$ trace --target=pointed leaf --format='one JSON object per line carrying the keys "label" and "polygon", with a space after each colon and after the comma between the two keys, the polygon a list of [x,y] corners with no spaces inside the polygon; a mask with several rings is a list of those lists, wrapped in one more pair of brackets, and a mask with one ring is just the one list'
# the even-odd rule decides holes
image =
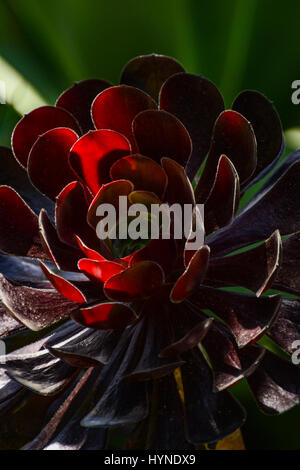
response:
{"label": "pointed leaf", "polygon": [[57,393],[69,382],[72,376],[76,373],[76,369],[68,364],[65,363],[59,359],[55,359],[48,351],[42,350],[31,354],[16,355],[14,354],[7,355],[5,363],[0,366],[5,369],[8,375],[22,385],[34,392],[45,396]]}
{"label": "pointed leaf", "polygon": [[94,282],[101,285],[110,279],[111,277],[124,271],[125,267],[121,264],[111,261],[99,261],[82,258],[78,263],[78,268],[90,278]]}
{"label": "pointed leaf", "polygon": [[236,339],[238,346],[241,348],[258,339],[274,322],[278,315],[281,302],[281,296],[277,295],[258,298],[254,296],[215,289],[210,287],[201,286],[198,291],[191,300],[194,303],[201,309],[210,309],[224,320],[230,328]]}
{"label": "pointed leaf", "polygon": [[272,187],[237,217],[229,227],[226,227],[212,236],[210,240],[210,245],[213,255],[227,253],[241,247],[270,237],[273,232],[278,229],[280,232],[281,236],[297,232],[300,228],[300,198],[297,196],[299,192],[300,162],[296,162],[285,173]]}
{"label": "pointed leaf", "polygon": [[288,353],[291,354],[295,351],[295,345],[294,343],[300,340],[300,300],[296,299],[283,299],[282,302],[278,317],[267,333],[278,345]]}
{"label": "pointed leaf", "polygon": [[205,232],[208,234],[225,226],[231,224],[239,204],[239,177],[233,165],[225,155],[222,155],[219,161],[215,181],[208,198],[205,203]]}
{"label": "pointed leaf", "polygon": [[238,347],[233,336],[225,325],[220,322],[215,322],[203,341],[203,345],[208,355],[211,364],[212,364],[215,386],[216,391],[224,390],[232,386],[237,383],[245,377],[249,376],[258,366],[264,354],[264,350],[259,348],[254,348],[250,345],[241,350]]}
{"label": "pointed leaf", "polygon": [[[77,242],[79,247],[86,257],[89,259],[97,261],[104,261],[111,258],[110,257],[111,253],[107,250],[106,257],[105,257],[98,252],[90,248],[86,245],[83,242],[78,236],[76,236]],[[102,245],[102,247],[103,249],[105,245]]]}
{"label": "pointed leaf", "polygon": [[130,307],[125,305],[126,304],[107,302],[104,303],[81,309],[73,314],[71,317],[82,325],[90,328],[103,329],[123,329],[136,318],[134,311]]}
{"label": "pointed leaf", "polygon": [[52,224],[50,220],[46,211],[42,210],[39,217],[39,227],[41,239],[45,252],[48,253],[50,258],[60,270],[71,271],[78,271],[77,264],[81,256],[80,251],[64,243],[59,239],[55,228]]}
{"label": "pointed leaf", "polygon": [[215,174],[220,156],[225,155],[231,160],[238,173],[241,183],[248,180],[255,170],[257,162],[257,147],[255,135],[251,125],[242,115],[232,110],[228,110],[223,112],[216,121],[213,133],[211,145],[204,169],[195,191],[196,199],[199,202],[204,202],[208,195],[214,180]]}
{"label": "pointed leaf", "polygon": [[197,346],[204,339],[212,325],[213,319],[209,318],[210,319],[205,320],[197,325],[182,338],[178,341],[168,346],[160,353],[160,357],[168,357],[174,355],[181,354],[192,349]]}
{"label": "pointed leaf", "polygon": [[282,244],[282,259],[279,268],[276,272],[274,283],[274,287],[280,290],[290,292],[293,294],[299,295],[300,291],[300,270],[299,263],[300,257],[299,253],[300,245],[300,233],[296,233],[296,234],[284,240]]}
{"label": "pointed leaf", "polygon": [[69,300],[73,302],[81,303],[86,301],[84,294],[74,285],[69,281],[65,279],[57,274],[53,273],[50,269],[48,269],[44,263],[40,263],[41,268],[46,277],[50,281],[54,288],[58,290],[58,292]]}
{"label": "pointed leaf", "polygon": [[75,309],[78,305],[63,298],[55,289],[45,289],[16,285],[6,279],[1,274],[0,279],[0,298],[7,309],[21,322],[29,328],[35,331],[38,331],[68,316],[71,311]]}
{"label": "pointed leaf", "polygon": [[[104,365],[109,361],[113,351],[119,341],[121,333],[120,331],[98,330],[90,328],[83,328],[78,335],[78,333],[68,337],[67,340],[61,341],[62,342],[52,340],[45,345],[54,356],[62,359],[72,365],[82,367],[82,364],[90,366],[95,365]],[[73,324],[77,324],[72,321]]]}
{"label": "pointed leaf", "polygon": [[219,281],[225,285],[237,285],[245,287],[256,293],[259,296],[270,287],[275,276],[277,276],[281,252],[281,238],[278,230],[271,235],[271,237],[262,244],[254,248],[232,256],[220,258],[212,258],[207,273],[207,279],[214,281]]}
{"label": "pointed leaf", "polygon": [[299,367],[291,363],[268,351],[266,353],[258,369],[248,378],[248,382],[253,393],[259,405],[265,413],[273,415],[282,413],[292,408],[300,403],[300,372]]}
{"label": "pointed leaf", "polygon": [[203,246],[194,254],[189,263],[185,271],[176,282],[172,290],[170,295],[170,299],[173,303],[177,303],[181,302],[191,295],[196,288],[198,287],[205,277],[208,266],[210,254],[210,250],[208,246]]}

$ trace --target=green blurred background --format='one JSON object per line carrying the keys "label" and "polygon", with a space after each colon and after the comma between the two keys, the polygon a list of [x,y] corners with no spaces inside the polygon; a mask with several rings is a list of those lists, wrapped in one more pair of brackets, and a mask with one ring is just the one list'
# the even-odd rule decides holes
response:
{"label": "green blurred background", "polygon": [[[213,81],[222,90],[228,108],[235,95],[243,89],[256,89],[267,95],[276,105],[285,129],[300,126],[300,107],[291,103],[291,83],[300,78],[300,0],[287,0],[281,3],[270,0],[86,0],[0,0],[0,77],[7,85],[7,105],[0,105],[0,144],[9,144],[11,131],[21,114],[43,103],[53,104],[58,95],[75,81],[95,77],[104,78],[117,85],[121,70],[126,62],[135,56],[154,52],[173,56],[182,63],[189,72],[202,74]],[[236,386],[234,392],[248,409],[248,420],[243,429],[247,449],[300,449],[300,407],[278,417],[267,417],[259,413],[245,383]]]}

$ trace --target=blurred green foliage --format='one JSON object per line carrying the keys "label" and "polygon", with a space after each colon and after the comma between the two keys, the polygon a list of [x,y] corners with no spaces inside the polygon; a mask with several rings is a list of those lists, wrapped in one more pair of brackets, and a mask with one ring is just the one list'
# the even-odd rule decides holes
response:
{"label": "blurred green foliage", "polygon": [[[86,78],[99,77],[117,84],[123,65],[134,56],[155,52],[173,56],[183,64],[189,72],[201,74],[214,81],[223,93],[228,108],[237,93],[243,89],[257,89],[273,100],[281,116],[284,128],[300,126],[300,107],[291,104],[291,83],[300,77],[299,21],[300,15],[300,0],[289,0],[283,3],[266,0],[84,0],[0,0],[0,56],[27,80],[37,91],[37,100],[53,103],[59,94],[74,82]],[[235,392],[245,405],[249,416],[243,432],[248,449],[300,449],[300,435],[298,424],[300,417],[300,407],[280,417],[267,417],[259,413],[246,385],[235,386]],[[9,145],[11,131],[20,116],[10,103],[0,106],[0,144]],[[2,68],[0,63],[0,80],[11,81],[10,74]],[[19,85],[18,94],[26,93],[26,81]],[[33,98],[32,107],[37,103]]]}
{"label": "blurred green foliage", "polygon": [[48,102],[53,102],[59,93],[75,81],[90,77],[101,77],[117,84],[122,66],[131,58],[140,54],[155,52],[175,56],[191,73],[199,73],[213,80],[222,89],[228,106],[240,89],[249,88],[260,90],[273,100],[280,113],[285,128],[300,125],[299,108],[290,102],[292,80],[300,79],[299,23],[300,5],[298,0],[289,0],[284,3],[271,0],[162,0],[84,0],[0,0],[0,54],[32,83]]}

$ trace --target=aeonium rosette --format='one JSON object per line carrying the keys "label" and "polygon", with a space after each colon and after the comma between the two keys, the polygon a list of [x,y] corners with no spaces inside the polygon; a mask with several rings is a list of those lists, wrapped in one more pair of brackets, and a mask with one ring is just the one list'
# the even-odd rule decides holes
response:
{"label": "aeonium rosette", "polygon": [[[9,353],[1,358],[0,399],[1,448],[49,449],[54,448],[105,449],[109,429],[125,425],[131,437],[131,447],[153,449],[191,449],[206,443],[215,443],[241,427],[245,419],[245,411],[227,389],[246,377],[259,405],[266,413],[275,414],[288,410],[300,401],[300,375],[298,366],[257,342],[265,335],[289,355],[300,332],[300,274],[297,260],[300,241],[299,151],[285,158],[247,204],[239,204],[247,190],[273,170],[283,152],[284,144],[280,120],[271,102],[258,92],[244,91],[237,97],[230,110],[225,110],[223,99],[214,84],[203,77],[187,73],[174,59],[152,55],[134,59],[124,68],[119,87],[97,79],[79,82],[62,94],[55,105],[38,108],[22,118],[13,132],[11,149],[1,148],[0,231],[1,266],[0,297],[2,302],[0,331]],[[181,239],[156,237],[139,244],[127,239],[101,239],[97,236],[98,208],[107,203],[118,212],[120,196],[125,198],[129,207],[135,203],[192,206],[191,229],[197,234],[197,204],[204,205],[205,242],[197,249],[189,249],[186,233]],[[282,297],[284,292],[295,294],[293,298]],[[270,288],[279,292],[271,295]]]}

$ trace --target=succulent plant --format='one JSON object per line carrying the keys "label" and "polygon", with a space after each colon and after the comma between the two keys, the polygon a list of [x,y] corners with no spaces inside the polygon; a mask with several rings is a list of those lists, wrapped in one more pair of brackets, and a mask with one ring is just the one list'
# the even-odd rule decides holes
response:
{"label": "succulent plant", "polygon": [[[215,85],[204,77],[187,73],[174,59],[158,55],[136,57],[125,66],[118,87],[96,78],[79,82],[62,94],[54,106],[43,106],[23,116],[12,134],[12,150],[1,147],[0,196],[0,287],[1,311],[0,334],[6,345],[7,354],[1,357],[0,380],[0,448],[49,449],[105,449],[109,429],[126,426],[126,447],[150,449],[193,449],[219,441],[241,427],[246,418],[244,409],[230,393],[230,388],[245,377],[262,411],[272,414],[282,413],[300,402],[300,370],[290,359],[295,341],[300,339],[300,264],[300,152],[295,152],[278,162],[284,151],[284,140],[280,120],[272,103],[257,91],[244,91],[235,100],[230,110],[226,110],[222,97]],[[118,196],[125,196],[129,202],[204,205],[205,244],[197,250],[187,250],[187,239],[151,239],[139,245],[126,240],[100,240],[96,232],[98,206],[106,202],[117,208]],[[257,342],[265,335],[286,354],[286,358]],[[270,174],[248,203],[242,203],[248,189]]]}

